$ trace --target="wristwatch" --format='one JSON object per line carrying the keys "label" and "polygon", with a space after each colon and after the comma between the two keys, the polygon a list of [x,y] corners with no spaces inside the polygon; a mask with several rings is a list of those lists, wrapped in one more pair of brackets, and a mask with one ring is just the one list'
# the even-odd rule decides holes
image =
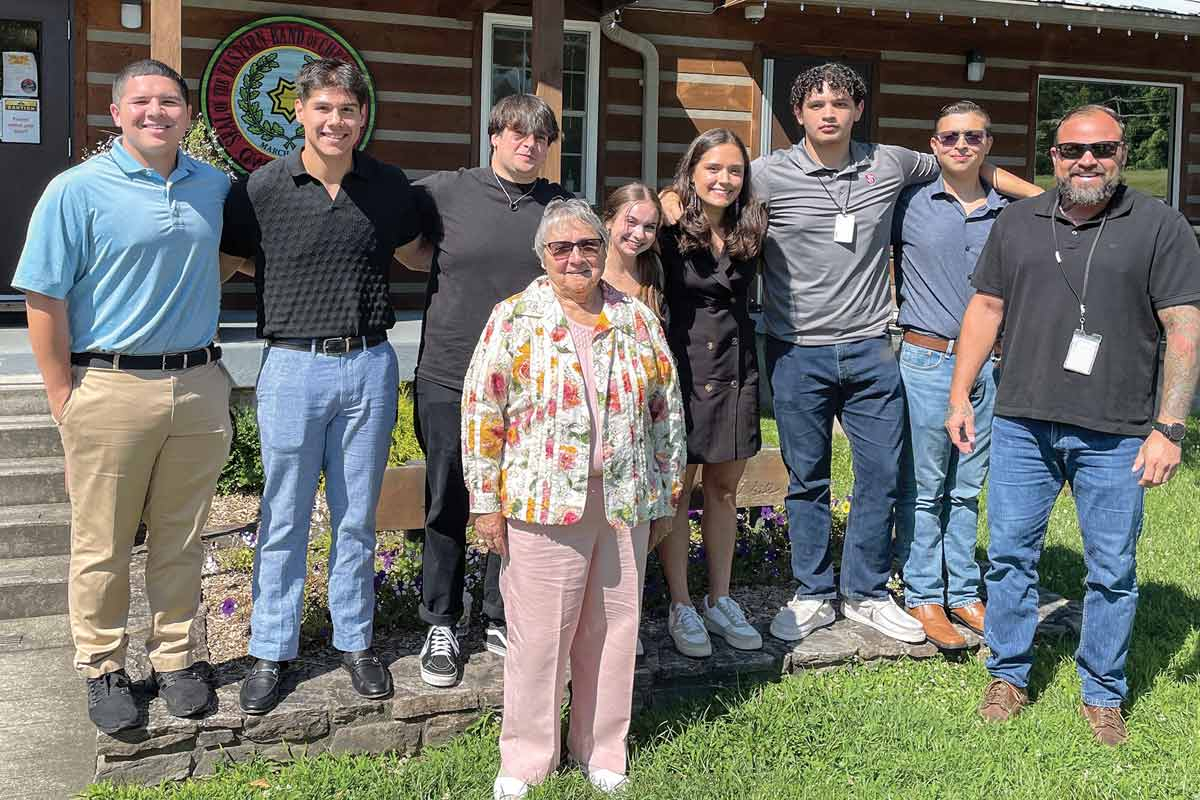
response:
{"label": "wristwatch", "polygon": [[1163,435],[1170,441],[1177,444],[1181,443],[1185,437],[1187,430],[1185,423],[1164,423],[1156,421],[1152,423],[1153,429],[1159,432]]}

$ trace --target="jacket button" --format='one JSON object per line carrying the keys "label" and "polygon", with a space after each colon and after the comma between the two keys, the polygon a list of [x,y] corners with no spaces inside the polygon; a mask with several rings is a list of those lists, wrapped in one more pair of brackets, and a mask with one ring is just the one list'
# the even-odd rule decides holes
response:
{"label": "jacket button", "polygon": [[712,392],[714,387],[712,383],[706,383],[704,389],[705,387],[706,392]]}
{"label": "jacket button", "polygon": [[736,336],[734,336],[731,341],[732,344],[736,346],[739,342],[739,338]]}
{"label": "jacket button", "polygon": [[735,379],[730,382],[731,387],[736,388],[737,388],[739,382]]}
{"label": "jacket button", "polygon": [[707,350],[712,351],[714,350],[715,346],[714,342],[708,342],[707,345]]}

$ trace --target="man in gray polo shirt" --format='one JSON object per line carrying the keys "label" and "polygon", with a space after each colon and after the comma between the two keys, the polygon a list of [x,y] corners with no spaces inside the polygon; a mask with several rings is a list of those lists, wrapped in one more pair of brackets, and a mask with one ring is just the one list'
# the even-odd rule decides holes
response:
{"label": "man in gray polo shirt", "polygon": [[[796,594],[779,612],[769,628],[774,637],[792,642],[835,620],[832,599],[838,595],[830,549],[830,464],[833,419],[839,417],[852,446],[856,485],[841,565],[840,587],[843,614],[900,641],[921,642],[925,637],[921,624],[891,601],[886,587],[892,561],[891,535],[903,425],[903,405],[898,368],[886,332],[891,310],[888,259],[894,204],[905,186],[932,180],[940,171],[936,158],[900,147],[851,142],[851,127],[862,115],[868,87],[854,71],[840,64],[825,64],[802,73],[791,87],[792,108],[806,135],[800,143],[755,160],[750,170],[756,194],[769,205],[769,229],[764,249],[766,354],[784,460],[789,470],[788,516]],[[983,176],[1001,191],[1022,196],[1038,189],[1001,170],[985,166]]]}

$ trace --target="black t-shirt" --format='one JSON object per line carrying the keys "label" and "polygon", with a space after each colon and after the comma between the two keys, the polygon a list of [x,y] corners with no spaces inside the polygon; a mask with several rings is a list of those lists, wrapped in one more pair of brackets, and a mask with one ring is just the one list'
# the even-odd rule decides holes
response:
{"label": "black t-shirt", "polygon": [[[1058,191],[1014,203],[997,219],[977,265],[972,281],[977,291],[1004,299],[1003,360],[995,414],[1067,423],[1109,434],[1146,436],[1157,411],[1155,404],[1161,327],[1155,312],[1163,308],[1200,302],[1200,247],[1188,222],[1178,211],[1136,190],[1120,187],[1107,208],[1107,221],[1093,258],[1086,298],[1086,332],[1103,336],[1091,376],[1063,369],[1072,334],[1079,324],[1079,302],[1066,281],[1081,295],[1087,255],[1099,232],[1102,214],[1076,227],[1058,211]],[[1056,229],[1062,272],[1056,263],[1051,224]]]}
{"label": "black t-shirt", "polygon": [[356,151],[353,168],[343,179],[337,198],[332,201],[320,181],[306,173],[299,150],[259,168],[246,180],[235,182],[226,201],[221,249],[229,254],[256,259],[257,336],[271,338],[318,338],[383,334],[396,323],[389,287],[393,251],[416,237],[421,232],[413,188],[401,170]]}
{"label": "black t-shirt", "polygon": [[[552,199],[573,197],[559,185],[540,179],[534,184],[499,184],[490,166],[435,173],[416,183],[428,222],[426,234],[436,242],[437,250],[428,285],[420,354],[415,374],[420,378],[459,391],[476,345],[494,305],[522,290],[543,271],[540,260],[533,250],[533,240],[545,208]],[[532,192],[512,210],[510,202]]]}

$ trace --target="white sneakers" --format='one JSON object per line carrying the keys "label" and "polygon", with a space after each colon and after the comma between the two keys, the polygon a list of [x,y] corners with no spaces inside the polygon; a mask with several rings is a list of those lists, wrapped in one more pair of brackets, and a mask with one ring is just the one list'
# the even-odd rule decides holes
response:
{"label": "white sneakers", "polygon": [[[843,598],[841,606],[844,617],[872,628],[889,637],[903,642],[916,644],[925,641],[925,632],[920,622],[900,608],[889,596],[880,598],[856,599]],[[770,627],[770,633],[776,638],[786,641],[798,641],[819,628],[832,624],[836,617],[832,601],[798,597],[794,596],[776,615]]]}
{"label": "white sneakers", "polygon": [[614,794],[622,791],[628,786],[629,782],[626,775],[603,769],[587,769],[586,771],[589,782],[597,789],[608,794]]}
{"label": "white sneakers", "polygon": [[530,790],[530,786],[526,783],[516,778],[497,775],[494,783],[493,792],[493,800],[512,800],[525,797]]}
{"label": "white sneakers", "polygon": [[723,638],[731,647],[741,650],[757,650],[762,648],[762,638],[758,631],[749,623],[739,605],[729,596],[720,597],[712,607],[707,594],[701,604],[704,609],[704,624],[708,631]]}
{"label": "white sneakers", "polygon": [[709,657],[712,652],[712,646],[704,623],[694,607],[690,604],[674,604],[671,608],[668,621],[668,630],[677,650],[684,655],[696,658]]}
{"label": "white sneakers", "polygon": [[842,612],[845,617],[872,628],[889,637],[903,642],[917,644],[925,641],[926,635],[920,622],[902,609],[889,597],[853,600],[845,597],[842,602]]}
{"label": "white sneakers", "polygon": [[773,619],[769,629],[772,636],[783,641],[796,641],[805,637],[817,629],[831,624],[835,621],[836,615],[831,601],[794,596],[780,610]]}

